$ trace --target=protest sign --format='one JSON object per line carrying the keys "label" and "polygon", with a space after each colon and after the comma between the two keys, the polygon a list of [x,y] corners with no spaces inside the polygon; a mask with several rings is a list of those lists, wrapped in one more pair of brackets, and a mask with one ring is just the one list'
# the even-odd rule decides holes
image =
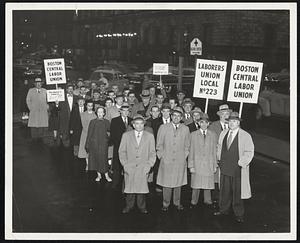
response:
{"label": "protest sign", "polygon": [[264,63],[233,60],[232,65],[230,77],[230,81],[228,93],[227,101],[239,102],[241,103],[240,110],[240,114],[241,116],[243,103],[258,103],[258,98],[260,87],[262,74],[263,64]]}
{"label": "protest sign", "polygon": [[153,63],[153,75],[167,75],[169,74],[169,70],[168,63]]}
{"label": "protest sign", "polygon": [[60,59],[45,59],[44,61],[45,75],[46,79],[46,83],[47,85],[56,84],[61,84],[66,83],[66,77],[64,59],[62,58],[58,58]]}
{"label": "protest sign", "polygon": [[256,62],[252,62],[233,60],[232,65],[230,77],[230,81],[227,100],[230,101],[248,103],[257,103],[258,99],[258,96],[260,88],[262,72],[263,67],[263,63]]}
{"label": "protest sign", "polygon": [[196,64],[195,78],[194,87],[193,97],[201,98],[205,98],[207,100],[205,109],[207,112],[208,99],[212,99],[221,100],[223,99],[223,95],[225,80],[226,70],[227,66],[227,62],[221,61],[201,59],[197,59]]}
{"label": "protest sign", "polygon": [[63,101],[65,100],[65,96],[64,89],[56,89],[54,90],[47,90],[47,102]]}

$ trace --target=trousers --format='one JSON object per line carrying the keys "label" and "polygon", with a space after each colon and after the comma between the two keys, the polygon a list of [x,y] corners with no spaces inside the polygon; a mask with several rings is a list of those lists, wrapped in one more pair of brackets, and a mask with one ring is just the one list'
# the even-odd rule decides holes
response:
{"label": "trousers", "polygon": [[181,191],[181,187],[171,188],[167,187],[163,187],[163,205],[164,207],[168,207],[170,204],[172,193],[173,190],[173,203],[175,206],[179,206],[180,204]]}
{"label": "trousers", "polygon": [[221,174],[220,181],[220,191],[219,204],[220,212],[223,213],[227,214],[231,207],[231,204],[235,216],[243,216],[244,214],[244,206],[243,201],[241,198],[241,177],[238,176],[236,177],[229,176]]}
{"label": "trousers", "polygon": [[137,198],[137,205],[140,210],[142,210],[146,209],[146,194],[138,193],[129,193],[127,194],[126,195],[126,206],[128,209],[132,209],[134,206],[135,202],[135,198]]}
{"label": "trousers", "polygon": [[[199,197],[200,193],[200,189],[192,189],[192,195],[191,204],[196,205],[198,202]],[[211,196],[211,190],[207,189],[202,190],[204,191],[204,203],[212,204],[210,203],[212,203]]]}

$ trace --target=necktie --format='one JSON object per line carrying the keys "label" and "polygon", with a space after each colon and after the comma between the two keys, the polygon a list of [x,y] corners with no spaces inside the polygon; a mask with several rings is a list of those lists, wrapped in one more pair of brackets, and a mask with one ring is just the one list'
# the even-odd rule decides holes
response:
{"label": "necktie", "polygon": [[140,143],[140,138],[141,140],[140,132],[138,132],[137,136],[137,140],[138,146]]}
{"label": "necktie", "polygon": [[206,134],[204,130],[203,132],[204,140],[206,138]]}
{"label": "necktie", "polygon": [[176,131],[178,129],[178,125],[175,125]]}
{"label": "necktie", "polygon": [[37,89],[37,92],[40,93],[40,89]]}
{"label": "necktie", "polygon": [[227,149],[229,149],[232,142],[232,136],[233,132],[231,131],[230,131],[227,141]]}
{"label": "necktie", "polygon": [[169,122],[167,121],[169,120],[165,119],[165,124]]}

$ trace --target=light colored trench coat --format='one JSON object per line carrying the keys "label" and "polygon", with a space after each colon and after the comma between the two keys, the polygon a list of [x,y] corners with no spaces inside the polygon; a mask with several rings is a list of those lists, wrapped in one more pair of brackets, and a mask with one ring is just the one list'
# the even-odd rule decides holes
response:
{"label": "light colored trench coat", "polygon": [[[191,187],[197,189],[201,188],[206,189],[214,189],[214,172],[217,167],[217,154],[216,156],[217,148],[217,138],[216,134],[212,131],[206,130],[206,137],[205,139],[200,129],[191,133],[191,140],[190,151],[188,159],[188,168],[195,168],[195,173],[191,173]],[[205,179],[202,178],[212,177],[209,179],[209,183],[205,183]],[[212,184],[212,188],[203,188],[208,186],[208,184]],[[204,186],[203,182],[206,184]]]}
{"label": "light colored trench coat", "polygon": [[28,107],[30,111],[29,114],[28,127],[48,127],[48,107],[49,107],[47,103],[46,89],[42,88],[40,89],[40,93],[38,93],[36,88],[30,88],[28,92],[26,99],[26,102]]}
{"label": "light colored trench coat", "polygon": [[132,131],[125,132],[122,137],[119,149],[119,157],[120,161],[123,166],[124,170],[124,174],[125,186],[124,193],[147,193],[149,192],[147,179],[150,168],[153,166],[156,160],[155,142],[153,134],[150,133],[144,130],[139,145],[137,143],[134,130],[130,130]]}
{"label": "light colored trench coat", "polygon": [[176,131],[172,122],[167,124],[161,125],[158,131],[156,149],[157,147],[157,156],[160,160],[157,178],[157,184],[164,187],[168,187],[173,188],[182,186],[187,184],[187,164],[186,160],[188,156],[189,152],[190,144],[190,135],[189,128],[183,124],[180,124],[179,128]]}
{"label": "light colored trench coat", "polygon": [[[254,146],[251,135],[245,131],[243,129],[239,128],[238,137],[238,142],[239,156],[238,165],[242,167],[241,170],[241,199],[246,199],[251,198],[251,191],[249,173],[249,165],[252,160],[254,156]],[[222,148],[223,140],[225,136],[228,131],[228,129],[226,129],[221,132],[218,143],[217,150],[217,157],[220,161]]]}

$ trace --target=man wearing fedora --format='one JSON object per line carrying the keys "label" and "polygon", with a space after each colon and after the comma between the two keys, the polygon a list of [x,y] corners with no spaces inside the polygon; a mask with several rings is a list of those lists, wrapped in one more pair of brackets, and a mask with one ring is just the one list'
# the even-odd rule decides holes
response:
{"label": "man wearing fedora", "polygon": [[220,188],[219,211],[214,213],[216,215],[227,215],[232,206],[237,222],[242,223],[244,220],[244,210],[243,199],[247,199],[251,198],[251,193],[249,173],[249,165],[253,158],[254,154],[254,146],[251,135],[242,129],[240,127],[240,120],[238,112],[232,112],[229,117],[228,120],[229,129],[223,130],[220,135],[217,148],[217,157],[219,164],[221,174],[220,179]]}
{"label": "man wearing fedora", "polygon": [[184,99],[186,95],[184,91],[180,90],[176,92],[177,99],[178,101],[178,105],[181,106],[182,106]]}
{"label": "man wearing fedora", "polygon": [[182,120],[185,125],[187,125],[193,122],[193,116],[192,118],[191,112],[195,104],[190,98],[185,98],[183,104],[182,102],[182,106],[184,110],[183,118]]}
{"label": "man wearing fedora", "polygon": [[214,189],[214,172],[216,171],[217,163],[216,151],[217,149],[217,138],[215,133],[207,129],[209,122],[209,118],[206,113],[202,113],[200,117],[199,126],[201,128],[191,133],[191,144],[189,156],[188,161],[188,166],[190,170],[191,174],[191,180],[192,196],[190,208],[197,206],[200,190],[200,189],[204,189],[204,203],[208,205],[212,205],[211,194],[211,190]]}
{"label": "man wearing fedora", "polygon": [[119,150],[119,156],[121,164],[123,165],[125,186],[124,192],[126,193],[126,205],[122,212],[127,214],[134,206],[135,202],[135,198],[137,198],[137,205],[141,213],[148,213],[146,206],[146,194],[149,193],[147,177],[151,168],[154,164],[156,159],[155,143],[153,134],[150,133],[144,130],[145,120],[143,116],[138,114],[133,117],[132,126],[133,124],[134,129],[123,134],[120,145]]}
{"label": "man wearing fedora", "polygon": [[200,124],[201,114],[203,113],[201,109],[199,107],[195,107],[191,112],[192,113],[190,113],[193,119],[193,122],[189,124],[188,125],[190,132],[191,133],[200,129]]}
{"label": "man wearing fedora", "polygon": [[143,90],[141,96],[142,102],[140,102],[136,104],[132,107],[131,116],[132,117],[133,117],[138,114],[142,115],[146,119],[150,117],[150,114],[151,108],[153,104],[150,103],[150,94],[149,90]]}
{"label": "man wearing fedora", "polygon": [[29,111],[29,116],[28,125],[31,129],[31,136],[33,140],[33,141],[37,141],[39,139],[44,137],[44,134],[48,127],[48,109],[46,89],[42,88],[42,82],[41,78],[35,78],[34,82],[35,86],[34,88],[30,88],[27,94],[26,101]]}
{"label": "man wearing fedora", "polygon": [[157,184],[163,187],[163,204],[162,211],[164,212],[168,211],[171,199],[172,192],[173,190],[173,203],[177,210],[183,210],[183,207],[181,203],[181,187],[187,184],[187,158],[189,153],[190,143],[190,133],[188,127],[181,123],[180,122],[183,115],[183,111],[181,107],[176,107],[171,114],[171,123],[167,123],[163,125],[161,125],[158,131],[156,148],[157,150],[157,156],[160,161],[157,178]]}
{"label": "man wearing fedora", "polygon": [[[220,134],[223,130],[228,129],[228,120],[227,120],[229,116],[232,111],[227,104],[222,104],[221,106],[220,104],[217,114],[220,118],[220,119],[211,123],[208,129],[215,132],[217,136],[217,140],[218,139]],[[218,199],[219,195],[218,190],[219,192],[219,188],[220,172],[219,168],[218,166],[216,172],[214,176],[215,185],[215,189],[212,194],[213,200],[214,201],[216,202]]]}
{"label": "man wearing fedora", "polygon": [[122,181],[122,167],[120,163],[118,151],[123,133],[125,133],[131,125],[132,118],[128,117],[130,108],[128,103],[123,103],[120,109],[120,116],[115,117],[111,121],[110,129],[111,133],[111,139],[113,146],[113,157],[112,162],[113,178],[112,185],[113,189],[120,189]]}

